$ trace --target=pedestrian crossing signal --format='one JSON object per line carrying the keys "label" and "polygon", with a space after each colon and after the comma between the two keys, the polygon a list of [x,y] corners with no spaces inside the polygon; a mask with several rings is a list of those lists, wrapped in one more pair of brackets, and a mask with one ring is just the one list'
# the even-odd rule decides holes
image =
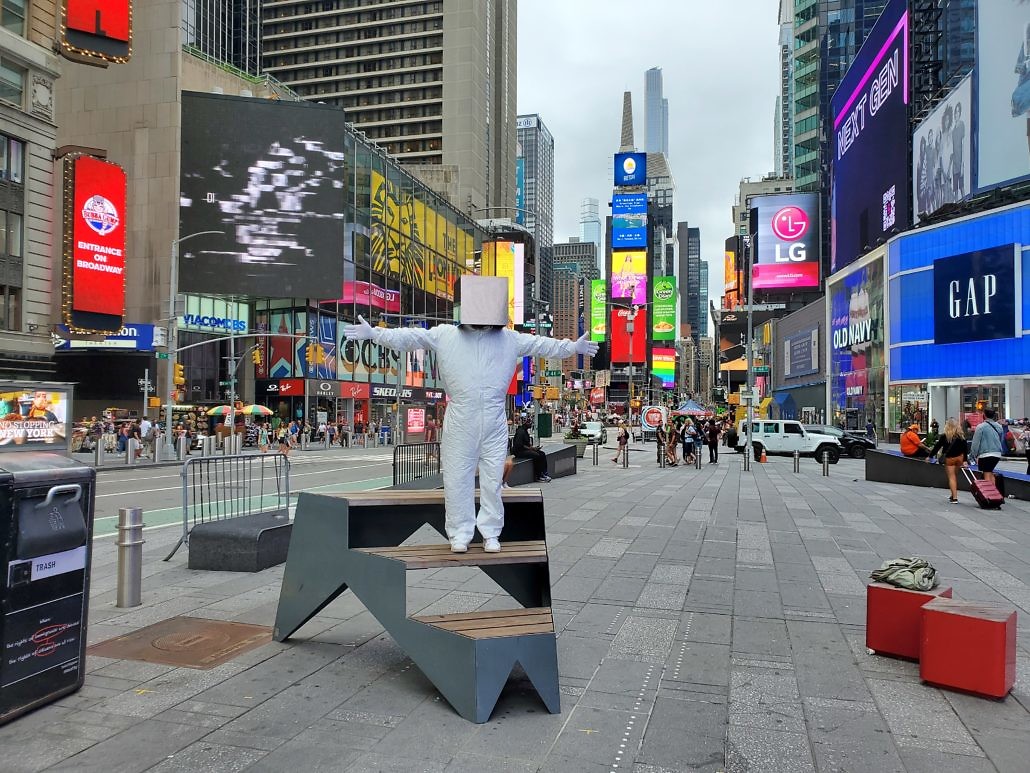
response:
{"label": "pedestrian crossing signal", "polygon": [[252,352],[252,361],[254,365],[260,366],[262,363],[262,356],[260,348],[255,348]]}

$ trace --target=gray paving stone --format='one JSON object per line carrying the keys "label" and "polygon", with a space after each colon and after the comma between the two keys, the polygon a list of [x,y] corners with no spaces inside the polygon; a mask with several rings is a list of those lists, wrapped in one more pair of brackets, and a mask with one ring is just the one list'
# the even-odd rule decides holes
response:
{"label": "gray paving stone", "polygon": [[726,773],[809,773],[815,771],[807,737],[803,734],[771,731],[731,725],[727,734]]}
{"label": "gray paving stone", "polygon": [[676,621],[630,616],[622,626],[611,646],[612,655],[633,656],[649,659],[650,662],[663,662],[670,651],[675,636],[677,625]]}
{"label": "gray paving stone", "polygon": [[65,760],[51,769],[57,771],[129,773],[146,770],[187,747],[208,733],[206,729],[148,719],[135,724],[101,743],[93,746]]}
{"label": "gray paving stone", "polygon": [[170,756],[150,769],[153,773],[190,773],[203,769],[223,771],[227,773],[238,773],[266,755],[263,751],[215,744],[203,741],[199,741]]}
{"label": "gray paving stone", "polygon": [[868,685],[899,748],[927,749],[968,756],[984,756],[982,751],[940,692],[923,686],[883,680],[869,680]]}

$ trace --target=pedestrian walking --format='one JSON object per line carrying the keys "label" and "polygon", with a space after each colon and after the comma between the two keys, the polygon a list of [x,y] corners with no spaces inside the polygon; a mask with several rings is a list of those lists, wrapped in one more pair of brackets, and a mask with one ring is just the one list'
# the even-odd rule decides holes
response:
{"label": "pedestrian walking", "polygon": [[977,467],[983,474],[986,481],[994,483],[995,479],[994,470],[1004,454],[1005,445],[1004,430],[996,420],[997,413],[992,409],[984,409],[983,414],[985,420],[975,428],[971,442],[969,456],[975,460]]}
{"label": "pedestrian walking", "polygon": [[1024,450],[1024,454],[1027,461],[1027,475],[1030,475],[1030,424],[1024,419],[1022,431],[1020,435],[1020,441],[1022,442]]}
{"label": "pedestrian walking", "polygon": [[709,452],[709,464],[718,464],[718,447],[720,436],[720,431],[718,423],[713,420],[708,424],[707,437]]}
{"label": "pedestrian walking", "polygon": [[695,454],[695,446],[697,439],[697,431],[693,421],[688,418],[684,425],[681,438],[683,459],[685,464],[694,465],[696,460]]}
{"label": "pedestrian walking", "polygon": [[267,453],[269,446],[269,433],[267,424],[261,423],[258,428],[258,446],[261,453],[263,454]]}
{"label": "pedestrian walking", "polygon": [[968,466],[967,461],[968,446],[963,433],[956,419],[950,417],[946,422],[943,434],[939,436],[930,453],[930,459],[936,457],[941,451],[950,492],[949,502],[953,504],[957,503],[957,468]]}
{"label": "pedestrian walking", "polygon": [[657,456],[656,460],[658,465],[661,466],[666,454],[666,446],[667,436],[663,425],[659,424],[656,429],[655,436],[657,447]]}
{"label": "pedestrian walking", "polygon": [[669,420],[666,430],[666,444],[667,466],[678,466],[678,461],[677,454],[679,443],[679,434],[677,426],[674,421]]}
{"label": "pedestrian walking", "polygon": [[621,423],[617,439],[617,451],[616,456],[611,460],[614,464],[623,461],[628,462],[628,446],[629,436],[628,429],[625,423]]}

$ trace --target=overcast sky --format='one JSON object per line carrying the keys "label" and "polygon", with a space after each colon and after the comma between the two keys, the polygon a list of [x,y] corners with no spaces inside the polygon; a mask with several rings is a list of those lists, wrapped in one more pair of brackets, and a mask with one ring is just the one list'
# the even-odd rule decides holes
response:
{"label": "overcast sky", "polygon": [[669,101],[670,162],[676,186],[673,214],[675,222],[685,221],[701,229],[701,258],[710,262],[710,298],[721,296],[723,244],[732,233],[731,208],[741,177],[757,178],[773,170],[773,115],[779,80],[777,0],[534,0],[518,0],[518,113],[539,113],[555,140],[555,243],[579,234],[579,208],[584,196],[599,199],[602,223],[612,191],[613,155],[619,147],[623,91],[633,92],[635,142],[641,151],[645,146],[644,107],[645,70],[655,66],[663,68],[664,95]]}

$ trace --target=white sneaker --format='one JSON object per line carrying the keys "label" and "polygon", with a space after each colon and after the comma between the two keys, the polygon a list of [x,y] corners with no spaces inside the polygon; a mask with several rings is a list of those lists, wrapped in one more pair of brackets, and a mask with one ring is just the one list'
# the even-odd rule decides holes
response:
{"label": "white sneaker", "polygon": [[508,482],[502,482],[502,489],[506,489],[510,488],[509,484],[506,483]]}
{"label": "white sneaker", "polygon": [[483,543],[483,548],[485,552],[492,553],[498,553],[502,550],[498,538],[486,538]]}
{"label": "white sneaker", "polygon": [[456,553],[466,553],[468,548],[467,543],[452,541],[451,544],[451,552]]}

